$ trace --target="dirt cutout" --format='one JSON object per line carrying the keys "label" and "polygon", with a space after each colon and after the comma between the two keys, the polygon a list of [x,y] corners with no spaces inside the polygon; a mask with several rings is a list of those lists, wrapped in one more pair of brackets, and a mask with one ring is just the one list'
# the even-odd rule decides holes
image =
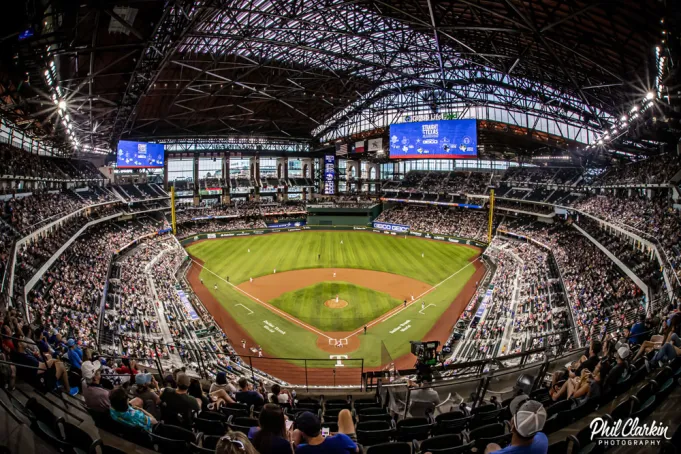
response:
{"label": "dirt cutout", "polygon": [[323,282],[342,281],[387,294],[401,301],[406,300],[410,301],[412,296],[416,297],[430,290],[432,286],[419,280],[391,273],[370,270],[339,268],[322,268],[318,269],[306,269],[283,272],[263,276],[241,283],[237,287],[247,293],[265,302],[270,301],[286,293],[304,288]]}
{"label": "dirt cutout", "polygon": [[332,299],[324,302],[324,305],[332,309],[340,309],[344,308],[349,304],[344,300],[340,300]]}

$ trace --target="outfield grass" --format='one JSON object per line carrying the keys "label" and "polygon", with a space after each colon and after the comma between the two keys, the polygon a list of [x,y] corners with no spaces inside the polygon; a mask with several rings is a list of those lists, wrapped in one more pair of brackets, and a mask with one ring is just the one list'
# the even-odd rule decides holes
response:
{"label": "outfield grass", "polygon": [[[309,324],[321,330],[330,332],[353,331],[362,327],[367,323],[401,304],[401,302],[387,294],[349,283],[348,282],[324,282],[294,291],[288,292],[275,299],[267,302]],[[342,300],[349,304],[343,308],[330,308],[324,304],[326,300],[335,299],[336,294]]]}
{"label": "outfield grass", "polygon": [[[412,305],[387,320],[370,327],[367,335],[362,335],[360,349],[350,354],[350,358],[364,358],[365,367],[379,366],[410,351],[409,340],[422,340],[435,323],[455,323],[455,320],[444,321],[440,318],[476,270],[468,262],[477,253],[473,249],[456,244],[360,232],[301,232],[206,241],[187,247],[189,253],[204,261],[205,268],[201,273],[204,284],[230,314],[266,352],[268,356],[290,358],[316,358],[328,360],[319,364],[307,363],[311,367],[333,367],[328,353],[316,347],[317,334],[305,329],[254,301],[223,280],[230,275],[230,283],[235,285],[247,279],[271,273],[275,265],[278,272],[306,268],[338,267],[368,269],[390,272],[418,279],[437,287],[424,298],[426,305],[433,304],[421,313],[421,303]],[[317,251],[323,251],[321,260],[317,260]],[[273,331],[271,325],[280,329]]]}
{"label": "outfield grass", "polygon": [[454,271],[464,266],[476,255],[476,251],[468,247],[435,241],[429,241],[416,238],[350,231],[327,232],[310,231],[210,240],[188,246],[187,251],[204,262],[206,267],[235,284],[271,273],[275,268],[278,272],[301,269],[342,267],[389,272],[413,278],[432,285],[441,281]]}

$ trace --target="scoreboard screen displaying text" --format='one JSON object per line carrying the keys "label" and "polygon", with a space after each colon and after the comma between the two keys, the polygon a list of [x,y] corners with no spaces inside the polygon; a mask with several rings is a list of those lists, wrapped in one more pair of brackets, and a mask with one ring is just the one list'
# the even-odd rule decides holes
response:
{"label": "scoreboard screen displaying text", "polygon": [[464,120],[442,120],[396,124],[390,125],[389,133],[390,139],[390,159],[424,159],[473,158],[477,157],[477,124],[475,119],[466,119]]}
{"label": "scoreboard screen displaying text", "polygon": [[164,164],[164,144],[120,140],[118,144],[117,151],[117,167],[121,169],[146,168],[163,168]]}

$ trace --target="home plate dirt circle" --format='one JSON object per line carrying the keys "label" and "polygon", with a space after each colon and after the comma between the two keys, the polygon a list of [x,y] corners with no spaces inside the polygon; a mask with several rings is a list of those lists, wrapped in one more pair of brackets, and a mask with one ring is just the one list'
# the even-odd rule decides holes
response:
{"label": "home plate dirt circle", "polygon": [[325,301],[324,305],[330,308],[334,309],[338,309],[345,308],[348,304],[345,300],[341,300],[332,299]]}

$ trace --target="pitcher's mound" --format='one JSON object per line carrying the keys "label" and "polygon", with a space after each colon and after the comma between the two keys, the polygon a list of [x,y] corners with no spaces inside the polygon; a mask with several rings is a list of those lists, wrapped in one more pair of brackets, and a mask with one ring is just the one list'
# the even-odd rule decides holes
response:
{"label": "pitcher's mound", "polygon": [[325,301],[324,305],[330,308],[334,309],[338,309],[346,307],[348,304],[346,301],[342,300],[331,299],[326,301]]}

